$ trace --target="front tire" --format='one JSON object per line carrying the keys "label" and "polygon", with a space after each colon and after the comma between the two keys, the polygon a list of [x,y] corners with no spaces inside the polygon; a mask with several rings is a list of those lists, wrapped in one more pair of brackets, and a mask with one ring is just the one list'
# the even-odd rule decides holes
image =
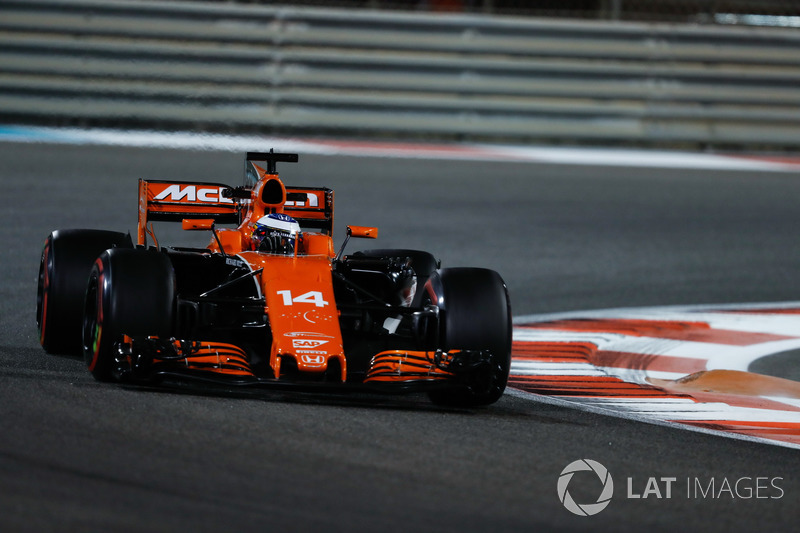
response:
{"label": "front tire", "polygon": [[172,334],[175,296],[175,278],[172,265],[167,255],[155,250],[131,249],[112,249],[104,252],[97,258],[90,272],[83,312],[83,352],[86,363],[93,376],[100,381],[108,381],[112,379],[117,368],[118,346],[124,335],[134,337],[155,336],[169,338]]}
{"label": "front tire", "polygon": [[46,352],[52,354],[79,355],[81,351],[81,319],[87,280],[93,263],[104,250],[115,247],[133,247],[130,236],[123,233],[101,230],[73,229],[75,230],[58,230],[51,233],[46,240],[42,253],[38,278],[36,318],[40,342]]}
{"label": "front tire", "polygon": [[439,404],[462,406],[479,406],[492,404],[502,396],[507,383],[510,369],[512,334],[511,309],[506,287],[500,275],[491,270],[475,268],[450,268],[440,270],[434,273],[425,288],[426,296],[440,308],[439,347],[444,350],[481,350],[491,354],[488,362],[480,366],[465,377],[465,386],[431,391],[429,395],[432,401]]}

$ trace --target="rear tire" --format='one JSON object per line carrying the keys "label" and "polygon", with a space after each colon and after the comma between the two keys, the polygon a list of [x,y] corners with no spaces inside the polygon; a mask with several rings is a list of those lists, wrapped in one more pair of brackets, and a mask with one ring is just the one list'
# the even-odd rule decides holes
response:
{"label": "rear tire", "polygon": [[512,334],[511,311],[507,290],[502,278],[492,270],[473,268],[452,268],[441,270],[433,274],[424,292],[440,309],[439,348],[446,350],[484,350],[492,353],[489,363],[479,367],[466,377],[466,387],[431,391],[429,395],[432,401],[439,404],[462,406],[477,406],[493,404],[501,397],[507,384],[510,366]]}
{"label": "rear tire", "polygon": [[132,248],[132,243],[129,235],[113,231],[76,229],[54,231],[46,239],[41,258],[38,280],[36,318],[40,342],[46,352],[53,354],[79,355],[81,351],[81,319],[87,280],[93,263],[104,250],[115,247],[125,247]]}
{"label": "rear tire", "polygon": [[90,272],[83,313],[83,351],[85,360],[90,371],[98,381],[107,381],[112,379],[117,368],[118,344],[125,334],[132,337],[157,336],[168,339],[172,334],[175,296],[175,278],[172,265],[167,255],[155,250],[131,249],[112,249],[104,252],[98,257]]}

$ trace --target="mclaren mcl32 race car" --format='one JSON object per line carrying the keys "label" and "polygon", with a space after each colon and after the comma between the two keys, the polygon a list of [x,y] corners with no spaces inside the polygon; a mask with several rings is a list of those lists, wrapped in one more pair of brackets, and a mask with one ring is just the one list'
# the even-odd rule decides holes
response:
{"label": "mclaren mcl32 race car", "polygon": [[[443,268],[430,252],[402,249],[371,249],[344,255],[345,244],[352,238],[377,238],[377,228],[350,226],[338,251],[333,244],[334,192],[328,188],[286,186],[276,171],[277,162],[297,162],[298,154],[246,153],[244,185],[233,187],[217,183],[139,180],[138,236],[105,230],[71,229],[54,231],[45,239],[38,280],[37,319],[40,341],[46,353],[82,354],[92,375],[98,380],[153,385],[240,388],[286,386],[312,390],[359,390],[398,393],[424,390],[435,403],[464,406],[490,405],[501,397],[508,379],[511,347],[511,312],[506,286],[496,271],[478,268]],[[210,232],[207,248],[169,247],[158,244],[153,221],[181,222],[184,230]]]}

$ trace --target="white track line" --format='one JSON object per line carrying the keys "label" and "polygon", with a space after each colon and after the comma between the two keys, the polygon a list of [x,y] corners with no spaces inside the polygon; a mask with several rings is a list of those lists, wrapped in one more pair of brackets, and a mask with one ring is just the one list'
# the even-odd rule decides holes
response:
{"label": "white track line", "polygon": [[537,403],[546,404],[596,414],[685,431],[688,431],[749,442],[785,447],[800,450],[800,444],[785,442],[744,434],[728,432],[685,424],[647,415],[643,413],[628,409],[619,409],[612,405],[606,405],[601,402],[591,403],[585,403],[562,397],[548,396],[529,392],[509,387],[505,392],[510,396]]}
{"label": "white track line", "polygon": [[648,168],[680,168],[755,171],[800,172],[800,157],[794,158],[789,157],[772,159],[755,156],[714,154],[658,150],[626,150],[602,148],[592,148],[443,143],[389,142],[211,134],[184,132],[128,131],[103,129],[43,128],[20,126],[0,126],[0,141],[13,142],[41,142],[75,144],[116,145],[178,149],[235,151],[262,150],[267,146],[278,151],[300,152],[304,154],[464,160],[535,162],[567,165],[622,166]]}

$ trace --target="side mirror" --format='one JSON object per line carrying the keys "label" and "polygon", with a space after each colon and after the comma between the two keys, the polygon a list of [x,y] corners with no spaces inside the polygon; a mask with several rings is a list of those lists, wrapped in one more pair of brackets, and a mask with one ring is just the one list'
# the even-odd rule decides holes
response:
{"label": "side mirror", "polygon": [[222,255],[227,256],[222,243],[215,228],[215,223],[214,219],[182,219],[182,229],[188,231],[210,230],[212,233]]}
{"label": "side mirror", "polygon": [[367,238],[376,239],[378,236],[378,228],[374,227],[352,226],[347,226],[347,235],[358,238]]}
{"label": "side mirror", "polygon": [[347,234],[345,239],[335,258],[335,261],[340,261],[347,243],[351,237],[362,238],[370,238],[374,239],[378,237],[378,228],[374,227],[352,226],[347,226]]}
{"label": "side mirror", "polygon": [[204,230],[212,230],[215,224],[214,219],[182,219],[182,229],[187,231]]}

